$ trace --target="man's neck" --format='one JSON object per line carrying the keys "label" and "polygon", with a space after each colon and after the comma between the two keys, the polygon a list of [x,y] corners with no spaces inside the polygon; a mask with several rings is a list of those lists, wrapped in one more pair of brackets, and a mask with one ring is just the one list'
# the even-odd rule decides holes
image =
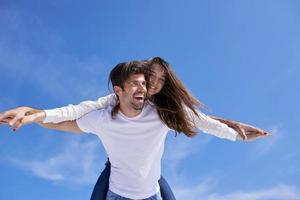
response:
{"label": "man's neck", "polygon": [[120,104],[120,109],[119,111],[123,113],[125,116],[130,118],[135,117],[141,113],[142,112],[142,108],[141,110],[137,110],[133,108],[129,108],[121,103]]}

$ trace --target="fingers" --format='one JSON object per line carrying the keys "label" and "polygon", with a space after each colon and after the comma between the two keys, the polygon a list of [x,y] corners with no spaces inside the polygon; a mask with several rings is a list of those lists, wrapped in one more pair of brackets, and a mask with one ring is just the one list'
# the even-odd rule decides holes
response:
{"label": "fingers", "polygon": [[233,127],[230,128],[233,128],[238,134],[240,139],[243,140],[245,139],[243,132],[241,128],[237,126]]}
{"label": "fingers", "polygon": [[15,112],[11,111],[6,111],[8,112],[1,113],[0,116],[0,123],[4,123],[2,122],[6,123],[12,119],[13,117],[14,115],[15,117]]}
{"label": "fingers", "polygon": [[19,120],[15,122],[13,129],[15,131],[20,128],[22,128],[20,127],[24,124],[22,124],[22,120]]}
{"label": "fingers", "polygon": [[8,124],[10,122],[11,118],[8,118],[4,119],[1,121],[0,120],[0,124]]}
{"label": "fingers", "polygon": [[263,131],[260,129],[254,127],[248,126],[244,124],[236,124],[236,126],[235,126],[239,133],[242,139],[245,140],[250,141],[248,140],[253,140],[253,138],[257,138],[261,136],[262,137],[267,135],[268,134],[264,131]]}
{"label": "fingers", "polygon": [[231,120],[226,120],[218,117],[212,116],[215,119],[225,124],[236,131],[239,134],[238,137],[240,139],[248,141],[257,139],[262,137],[271,136],[272,134],[265,131],[254,126],[247,124]]}
{"label": "fingers", "polygon": [[272,136],[272,134],[268,132],[264,132],[264,135],[267,136]]}
{"label": "fingers", "polygon": [[266,136],[271,135],[271,134],[259,128],[246,124],[241,124],[244,128],[246,132],[247,133],[249,133],[246,135],[251,134],[259,134],[263,136]]}
{"label": "fingers", "polygon": [[247,136],[244,129],[240,124],[236,122],[231,120],[227,120],[220,118],[215,117],[213,118],[221,122],[222,123],[226,124],[228,126],[233,129],[238,133],[239,137],[239,139],[244,140],[248,139],[247,138]]}
{"label": "fingers", "polygon": [[265,136],[271,136],[272,134],[263,130],[262,129],[262,134]]}
{"label": "fingers", "polygon": [[20,107],[4,112],[0,117],[0,121],[6,120],[6,122],[9,118],[9,122],[8,123],[10,127],[15,127],[17,122],[18,121],[19,121],[32,109],[28,107]]}
{"label": "fingers", "polygon": [[17,120],[14,124],[14,128],[17,129],[19,129],[21,126],[29,124],[39,120],[40,115],[37,113],[38,114],[33,114],[25,116],[23,116]]}
{"label": "fingers", "polygon": [[[0,125],[5,124],[7,123],[12,129],[13,127],[13,131],[15,131],[20,128],[24,125],[34,122],[36,121],[34,120],[43,120],[45,116],[45,113],[38,110],[27,107],[20,107],[13,109],[0,114]],[[36,114],[31,114],[31,113],[35,113]]]}
{"label": "fingers", "polygon": [[241,125],[245,132],[247,137],[248,137],[250,141],[251,140],[254,138],[259,138],[260,136],[262,137],[271,135],[269,133],[263,130],[250,125],[245,124],[241,124]]}
{"label": "fingers", "polygon": [[7,124],[9,121],[9,119],[5,119],[1,121],[0,120],[0,125],[5,124]]}
{"label": "fingers", "polygon": [[257,139],[265,137],[264,135],[258,134],[254,135],[254,134],[250,136],[249,136],[247,140],[248,141],[250,141],[257,140]]}
{"label": "fingers", "polygon": [[246,127],[246,131],[247,135],[254,135],[252,134],[257,135],[268,136],[272,135],[272,134],[260,129],[254,128],[249,128],[247,129]]}
{"label": "fingers", "polygon": [[16,127],[16,123],[21,120],[23,120],[21,119],[25,116],[25,112],[22,111],[18,113],[17,114],[9,123],[9,126],[14,127]]}
{"label": "fingers", "polygon": [[24,125],[28,124],[33,123],[36,117],[37,116],[31,115],[27,115],[29,116],[24,116],[20,118],[18,118],[18,119],[15,123],[14,121],[14,125],[12,126],[14,131],[18,130],[19,129]]}
{"label": "fingers", "polygon": [[251,141],[262,138],[267,137],[273,135],[269,133],[264,131],[262,132],[256,132],[254,131],[246,135],[248,136],[248,137],[247,141]]}
{"label": "fingers", "polygon": [[6,111],[5,112],[0,114],[0,122],[5,121],[5,122],[9,121],[9,125],[11,126],[15,125],[14,124],[18,119],[20,115],[20,112],[26,108],[24,107],[20,107]]}
{"label": "fingers", "polygon": [[11,127],[13,131],[17,131],[19,129],[24,125],[26,124],[23,122],[24,118],[27,118],[25,117],[22,118],[18,120],[19,121],[14,122],[13,126],[11,126]]}
{"label": "fingers", "polygon": [[247,135],[243,127],[238,124],[235,124],[233,128],[237,131],[240,136],[241,139],[243,140],[247,140]]}

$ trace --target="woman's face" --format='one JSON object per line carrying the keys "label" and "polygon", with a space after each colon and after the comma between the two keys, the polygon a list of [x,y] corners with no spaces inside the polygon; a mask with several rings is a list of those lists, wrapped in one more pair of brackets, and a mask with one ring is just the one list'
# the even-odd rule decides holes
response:
{"label": "woman's face", "polygon": [[164,85],[166,77],[165,72],[165,70],[158,64],[153,64],[151,67],[151,71],[149,79],[148,92],[148,96],[151,96],[156,94],[161,91],[161,90]]}

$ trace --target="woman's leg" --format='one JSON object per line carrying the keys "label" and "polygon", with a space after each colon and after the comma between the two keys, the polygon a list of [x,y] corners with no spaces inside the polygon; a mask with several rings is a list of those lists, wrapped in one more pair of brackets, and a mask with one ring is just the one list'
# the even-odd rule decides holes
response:
{"label": "woman's leg", "polygon": [[[92,195],[90,200],[105,200],[108,191],[109,185],[109,179],[111,166],[109,160],[107,160],[105,168],[102,172],[97,181],[94,187]],[[163,200],[176,200],[176,199],[169,185],[162,175],[159,181],[160,189],[161,196]]]}
{"label": "woman's leg", "polygon": [[161,178],[159,180],[160,190],[161,196],[163,200],[176,200],[176,199],[169,185],[165,179],[164,179],[162,175]]}
{"label": "woman's leg", "polygon": [[104,170],[103,170],[96,183],[93,190],[92,195],[90,199],[91,200],[105,200],[108,191],[109,185],[109,179],[111,166],[109,160],[106,160],[108,161],[104,164],[106,165]]}

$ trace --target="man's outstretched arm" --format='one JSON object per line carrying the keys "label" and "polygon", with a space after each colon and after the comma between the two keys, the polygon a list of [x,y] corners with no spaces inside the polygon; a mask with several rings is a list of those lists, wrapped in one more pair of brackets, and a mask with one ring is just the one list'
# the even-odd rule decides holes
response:
{"label": "man's outstretched arm", "polygon": [[76,122],[77,121],[64,121],[66,122],[54,123],[45,123],[39,122],[38,124],[43,127],[45,128],[57,130],[68,132],[72,133],[77,134],[83,133],[79,127],[78,126]]}
{"label": "man's outstretched arm", "polygon": [[51,129],[59,130],[74,133],[82,133],[82,132],[77,125],[76,121],[70,121],[62,122],[57,124],[49,123],[42,123],[42,122],[45,118],[45,113],[43,110],[27,107],[17,107],[19,108],[12,109],[4,112],[0,114],[0,125],[6,123],[11,127],[16,130],[17,129],[24,125],[32,123],[37,123],[43,127]]}

